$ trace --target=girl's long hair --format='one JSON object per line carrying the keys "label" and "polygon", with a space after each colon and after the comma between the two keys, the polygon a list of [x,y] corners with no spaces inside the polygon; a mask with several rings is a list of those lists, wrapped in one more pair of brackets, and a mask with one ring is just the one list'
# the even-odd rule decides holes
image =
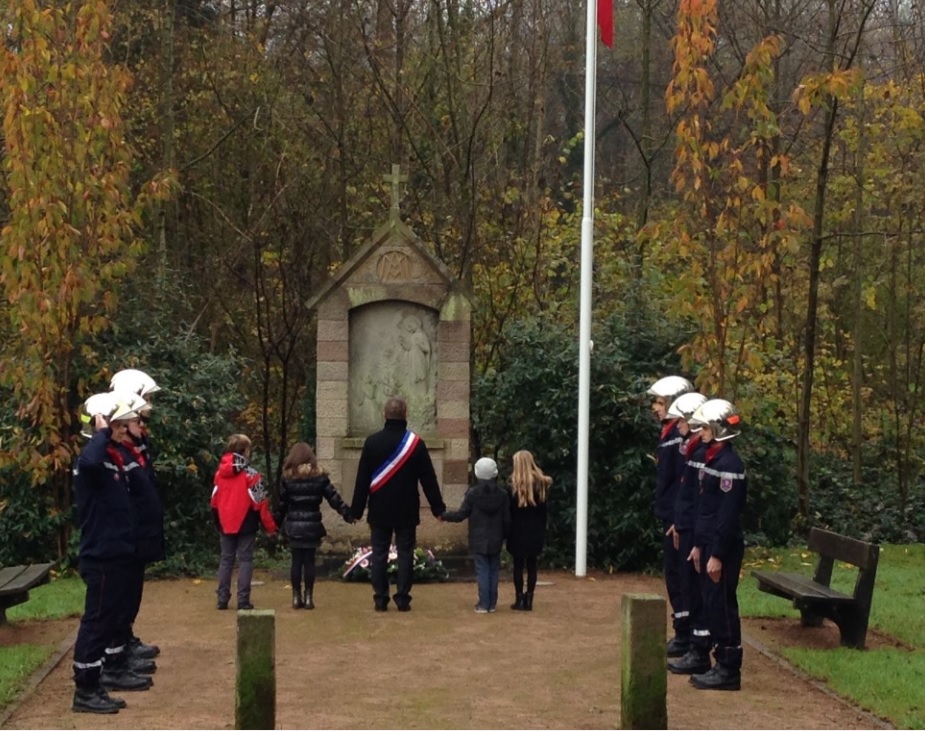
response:
{"label": "girl's long hair", "polygon": [[318,465],[316,456],[310,445],[304,442],[298,442],[292,446],[284,462],[282,475],[284,479],[296,479],[302,477],[308,477],[317,475],[322,473],[323,471]]}
{"label": "girl's long hair", "polygon": [[552,483],[552,478],[544,474],[536,464],[532,454],[526,450],[520,450],[513,455],[513,470],[510,480],[512,492],[516,499],[518,507],[534,506],[546,502],[547,492]]}

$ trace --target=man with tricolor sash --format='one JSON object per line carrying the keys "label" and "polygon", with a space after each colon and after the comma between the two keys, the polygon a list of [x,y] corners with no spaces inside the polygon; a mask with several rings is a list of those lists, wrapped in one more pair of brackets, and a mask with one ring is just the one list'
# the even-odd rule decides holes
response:
{"label": "man with tricolor sash", "polygon": [[394,539],[398,557],[397,585],[394,600],[399,611],[410,611],[414,548],[416,544],[416,528],[420,521],[420,484],[434,516],[438,517],[446,510],[430,455],[423,440],[407,427],[407,404],[402,398],[390,397],[384,407],[385,424],[383,429],[366,438],[360,457],[351,509],[355,519],[359,520],[368,506],[367,521],[370,527],[372,553],[371,576],[376,611],[387,611],[390,599],[387,566],[389,549]]}

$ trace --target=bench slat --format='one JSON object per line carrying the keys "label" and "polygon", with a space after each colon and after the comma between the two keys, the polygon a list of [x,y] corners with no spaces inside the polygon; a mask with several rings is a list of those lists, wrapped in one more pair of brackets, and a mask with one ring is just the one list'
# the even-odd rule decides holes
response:
{"label": "bench slat", "polygon": [[49,572],[56,564],[52,563],[37,564],[0,569],[0,595],[17,594],[28,590],[47,581]]}
{"label": "bench slat", "polygon": [[878,545],[844,536],[818,528],[812,528],[808,540],[809,551],[847,563],[862,569],[867,569],[876,565],[879,549]]}
{"label": "bench slat", "polygon": [[752,575],[758,580],[759,584],[769,586],[797,598],[830,602],[838,602],[851,603],[855,601],[853,597],[817,583],[802,575],[773,572],[752,571]]}
{"label": "bench slat", "polygon": [[12,567],[7,567],[0,570],[0,590],[9,583],[13,581],[26,570],[27,566],[16,566]]}
{"label": "bench slat", "polygon": [[[795,608],[800,610],[802,626],[820,626],[824,618],[833,621],[839,628],[841,644],[848,647],[864,648],[879,556],[879,545],[857,540],[818,528],[811,528],[807,548],[818,555],[818,562],[811,578],[801,574],[761,571],[751,571],[761,591],[791,600]],[[847,595],[830,587],[836,560],[848,563],[858,568],[853,595]]]}

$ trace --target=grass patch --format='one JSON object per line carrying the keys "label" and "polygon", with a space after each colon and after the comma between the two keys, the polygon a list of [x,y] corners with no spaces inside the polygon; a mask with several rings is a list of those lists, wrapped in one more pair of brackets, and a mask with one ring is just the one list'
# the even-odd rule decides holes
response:
{"label": "grass patch", "polygon": [[[788,660],[808,674],[825,682],[836,692],[901,728],[925,728],[925,621],[921,618],[925,590],[921,578],[925,573],[925,544],[908,545],[882,545],[873,598],[870,626],[908,645],[910,650],[887,647],[861,651],[844,648],[821,650],[790,648],[783,651]],[[796,548],[773,550],[757,548],[747,551],[738,596],[741,614],[753,617],[799,617],[799,612],[785,599],[758,591],[756,580],[749,575],[752,569],[775,570],[812,575],[817,557],[805,549]],[[846,564],[836,563],[831,586],[849,594],[853,593],[857,570]]]}
{"label": "grass patch", "polygon": [[8,621],[61,619],[80,615],[83,610],[85,595],[85,585],[79,577],[69,576],[54,579],[50,583],[31,589],[29,593],[29,599],[24,603],[7,609]]}
{"label": "grass patch", "polygon": [[[56,620],[79,616],[84,608],[85,586],[78,576],[54,578],[50,583],[31,589],[28,600],[7,610],[8,622]],[[57,649],[57,644],[39,645],[24,643],[0,647],[0,707],[7,705],[15,698],[30,675],[43,665]]]}
{"label": "grass patch", "polygon": [[4,647],[0,647],[0,707],[13,701],[28,677],[51,657],[56,648],[52,645],[40,645],[22,644]]}
{"label": "grass patch", "polygon": [[869,651],[859,651],[845,648],[823,651],[814,651],[801,648],[788,648],[783,653],[788,660],[809,674],[824,681],[831,689],[881,717],[890,719],[898,729],[920,729],[925,727],[925,651],[911,651],[895,648],[881,648]]}

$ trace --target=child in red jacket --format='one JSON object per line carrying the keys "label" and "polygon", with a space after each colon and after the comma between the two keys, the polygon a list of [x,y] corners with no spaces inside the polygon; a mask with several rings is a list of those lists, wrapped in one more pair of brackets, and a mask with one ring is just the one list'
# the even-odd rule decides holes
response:
{"label": "child in red jacket", "polygon": [[211,501],[211,507],[220,535],[221,556],[218,573],[217,606],[219,610],[227,609],[230,597],[232,574],[236,556],[238,565],[237,608],[247,610],[254,609],[250,596],[256,535],[260,522],[271,537],[276,533],[277,527],[270,511],[268,497],[260,474],[249,465],[252,443],[246,435],[236,434],[229,437],[224,454],[215,475]]}

